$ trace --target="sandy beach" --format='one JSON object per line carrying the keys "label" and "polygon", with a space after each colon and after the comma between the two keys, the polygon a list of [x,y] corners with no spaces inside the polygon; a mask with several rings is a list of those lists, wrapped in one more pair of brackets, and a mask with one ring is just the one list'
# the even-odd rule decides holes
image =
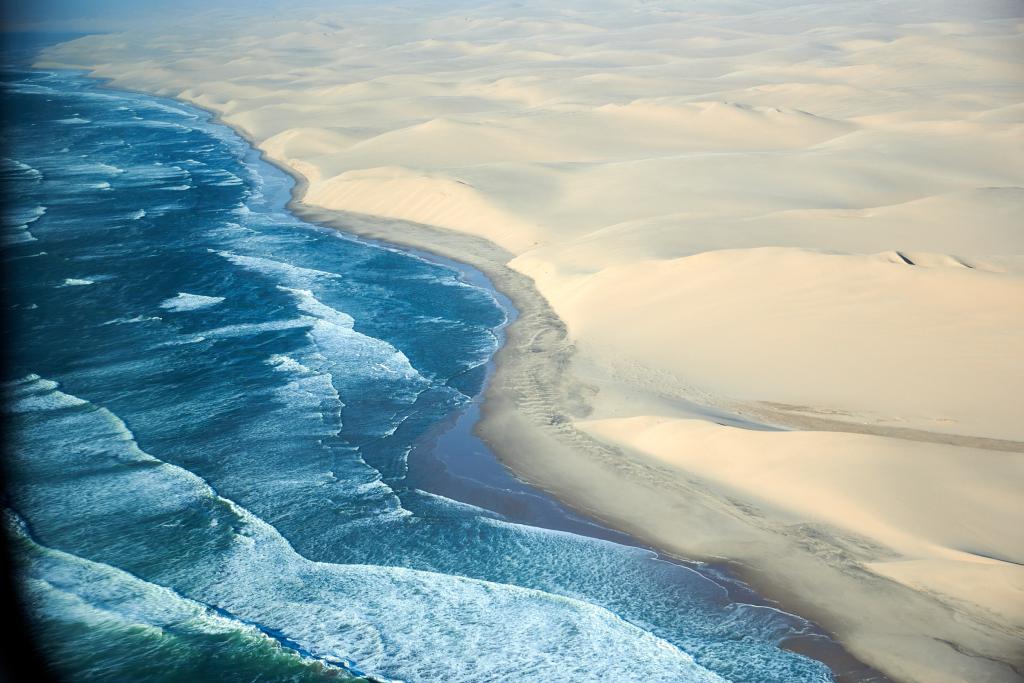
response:
{"label": "sandy beach", "polygon": [[992,1],[964,7],[910,2],[891,5],[651,6],[613,3],[557,11],[535,5],[448,9],[396,7],[251,20],[91,36],[48,50],[40,66],[82,68],[118,87],[172,96],[209,109],[299,180],[292,209],[308,220],[461,260],[482,270],[521,312],[500,350],[478,430],[514,473],[577,508],[674,556],[724,562],[765,595],[833,632],[854,656],[900,682],[1011,681],[1024,679],[1024,505],[1024,425],[1018,399],[1024,383],[1024,233],[1018,228],[1024,202],[1020,8]]}

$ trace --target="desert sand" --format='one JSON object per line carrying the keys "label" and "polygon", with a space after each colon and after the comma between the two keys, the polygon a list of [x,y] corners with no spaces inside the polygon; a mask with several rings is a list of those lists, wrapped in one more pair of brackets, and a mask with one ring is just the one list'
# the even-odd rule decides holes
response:
{"label": "desert sand", "polygon": [[204,16],[76,40],[49,50],[39,64],[85,69],[119,87],[168,95],[210,109],[299,179],[294,208],[313,220],[454,257],[482,268],[522,311],[501,353],[478,429],[515,473],[669,554],[728,562],[755,587],[836,634],[855,656],[901,682],[1007,681],[1024,679],[1024,234],[1024,13],[1015,2],[746,2],[638,3],[615,0],[554,8],[535,2],[465,6],[418,4],[295,10],[275,16]]}

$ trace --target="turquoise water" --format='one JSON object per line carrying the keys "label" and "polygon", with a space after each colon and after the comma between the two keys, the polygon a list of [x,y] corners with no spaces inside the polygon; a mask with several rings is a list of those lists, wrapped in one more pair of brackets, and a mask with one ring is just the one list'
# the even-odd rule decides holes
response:
{"label": "turquoise water", "polygon": [[[75,73],[11,70],[4,74],[5,97],[12,112],[1,173],[9,203],[2,221],[11,360],[5,387],[12,434],[7,527],[22,564],[23,584],[40,644],[67,680],[303,680],[367,674],[382,679],[416,681],[829,681],[825,665],[778,647],[784,638],[810,630],[806,622],[768,607],[739,602],[713,574],[661,560],[652,552],[622,543],[498,470],[476,477],[494,461],[469,435],[438,439],[438,429],[474,406],[509,314],[493,291],[471,271],[301,222],[284,210],[292,182],[205,113],[168,100],[105,89]],[[445,465],[448,448],[464,448],[483,465],[460,473]]]}

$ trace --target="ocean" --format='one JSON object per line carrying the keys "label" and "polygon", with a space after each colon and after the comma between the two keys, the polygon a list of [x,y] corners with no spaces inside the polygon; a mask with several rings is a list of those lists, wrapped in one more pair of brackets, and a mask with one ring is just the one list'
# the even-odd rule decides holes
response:
{"label": "ocean", "polygon": [[669,561],[573,513],[505,472],[470,430],[503,328],[515,312],[481,275],[463,266],[305,223],[285,210],[293,181],[206,113],[168,99],[107,89],[77,73],[8,68],[1,79],[9,117],[1,175],[7,201],[2,220],[7,362],[5,408],[10,426],[5,523],[38,646],[64,681],[282,681],[370,679],[413,681],[729,681],[759,683],[833,680],[826,665],[780,646],[788,638],[816,633],[810,623],[760,602],[712,568]]}

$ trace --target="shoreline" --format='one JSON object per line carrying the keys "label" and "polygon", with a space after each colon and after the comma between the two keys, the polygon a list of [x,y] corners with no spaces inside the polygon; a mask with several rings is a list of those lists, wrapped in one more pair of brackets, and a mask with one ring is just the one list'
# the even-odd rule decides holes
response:
{"label": "shoreline", "polygon": [[[781,540],[778,524],[744,501],[726,496],[699,480],[638,453],[605,444],[574,427],[571,419],[585,416],[592,389],[573,376],[569,368],[574,353],[566,327],[528,277],[505,265],[514,255],[483,238],[431,226],[303,205],[306,181],[297,171],[268,157],[246,133],[223,121],[216,112],[187,100],[173,98],[210,113],[214,122],[228,126],[256,150],[260,158],[296,179],[287,209],[304,220],[364,238],[434,254],[468,264],[483,273],[521,312],[516,325],[506,328],[506,341],[494,356],[496,372],[486,389],[476,433],[492,448],[497,458],[518,477],[604,525],[620,530],[669,557],[724,566],[766,598],[816,623],[849,653],[849,661],[866,662],[900,680],[929,680],[928,675],[941,670],[951,680],[967,679],[976,669],[946,667],[950,659],[984,660],[991,681],[1018,680],[1022,673],[1008,661],[967,648],[955,641],[919,636],[922,640],[934,640],[931,652],[919,649],[913,661],[900,662],[901,639],[917,633],[858,634],[856,618],[866,623],[880,616],[899,623],[901,608],[912,609],[917,619],[941,620],[969,616],[918,591],[868,571],[860,563],[874,548],[849,548],[860,539],[815,537],[816,529],[783,528]],[[875,672],[836,672],[837,680],[887,680]],[[858,595],[882,594],[861,614],[849,609]],[[804,587],[809,572],[816,578],[811,589]],[[935,657],[930,669],[920,667],[927,657]],[[826,602],[804,596],[830,596]]]}
{"label": "shoreline", "polygon": [[[568,375],[573,348],[567,341],[567,329],[528,277],[511,269],[504,263],[514,255],[485,239],[437,227],[349,213],[303,204],[307,181],[300,173],[271,159],[243,133],[232,127],[258,151],[262,159],[290,175],[295,182],[287,209],[304,221],[367,239],[422,252],[464,264],[482,273],[493,288],[510,301],[519,314],[504,327],[504,340],[492,358],[493,370],[480,397],[480,416],[471,431],[485,443],[496,459],[516,478],[546,494],[571,511],[615,533],[625,535],[641,547],[689,567],[699,562],[712,571],[707,572],[733,596],[737,578],[745,592],[753,590],[760,603],[809,621],[822,632],[784,640],[780,646],[824,663],[833,673],[838,683],[886,683],[890,679],[849,652],[844,643],[805,611],[792,610],[750,580],[739,564],[726,558],[712,556],[696,558],[665,547],[642,532],[607,518],[581,498],[564,496],[559,489],[515,466],[516,445],[529,446],[544,435],[528,433],[540,427],[520,421],[515,427],[525,427],[516,440],[507,438],[517,430],[507,424],[520,409],[504,390],[513,389],[520,398],[527,393],[518,382],[523,381],[551,401],[531,416],[547,420],[558,431],[573,429],[567,417],[557,407],[557,392],[568,391],[574,408],[585,409],[580,386]],[[574,436],[614,457],[615,449],[574,430]],[[555,370],[550,386],[545,389],[544,369]]]}
{"label": "shoreline", "polygon": [[[796,552],[798,568],[808,554],[815,565],[819,553],[837,551],[827,540],[793,538],[779,551],[776,539],[754,541],[768,545],[754,553],[755,561],[727,552],[709,554],[677,539],[686,533],[666,535],[640,521],[684,507],[698,525],[706,521],[712,535],[724,528],[740,537],[739,544],[751,543],[751,537],[740,528],[762,514],[739,500],[726,499],[706,485],[638,452],[632,452],[601,442],[573,426],[572,418],[586,416],[589,387],[572,375],[570,366],[574,352],[566,327],[528,277],[506,265],[514,255],[485,239],[438,227],[311,206],[303,203],[307,180],[298,172],[268,157],[247,135],[231,127],[260,152],[261,158],[295,179],[288,210],[305,221],[371,240],[424,252],[469,265],[483,274],[494,288],[510,300],[520,314],[504,328],[505,340],[491,359],[495,369],[481,396],[480,417],[472,430],[515,477],[551,496],[566,508],[630,538],[672,561],[688,564],[699,563],[724,570],[724,588],[734,576],[770,606],[807,620],[822,632],[783,643],[784,647],[827,664],[839,683],[886,683],[892,680],[921,680],[917,671],[889,672],[869,652],[842,635],[845,616],[822,601],[806,597],[800,586],[780,581]],[[842,557],[842,567],[824,582],[840,591],[852,582],[890,595],[896,613],[900,602],[943,615],[945,606],[904,585],[862,569],[853,557]],[[1013,680],[1021,674],[1012,664],[958,648],[953,642],[940,643],[965,657],[986,659],[1015,678],[993,677],[992,681]],[[774,554],[779,568],[772,570],[755,559]],[[595,499],[610,501],[618,495],[626,504],[602,507]],[[582,469],[588,469],[587,477],[575,476]],[[576,479],[590,479],[589,485]]]}
{"label": "shoreline", "polygon": [[[483,389],[474,399],[480,415],[469,430],[490,450],[492,458],[515,479],[536,490],[585,526],[595,526],[605,534],[585,533],[580,527],[570,531],[592,537],[630,545],[648,550],[670,562],[689,568],[719,584],[733,602],[769,607],[808,623],[813,630],[782,639],[779,647],[821,662],[832,672],[837,683],[890,683],[890,678],[852,654],[843,642],[806,612],[793,610],[758,586],[743,573],[741,565],[725,557],[697,557],[675,551],[637,531],[610,520],[581,500],[562,495],[557,487],[548,486],[512,464],[516,444],[531,445],[530,435],[508,440],[502,418],[518,412],[517,403],[495,387],[516,368],[538,394],[553,400],[543,410],[531,414],[545,418],[551,426],[572,429],[575,436],[606,452],[624,456],[622,452],[572,428],[570,421],[557,406],[558,391],[572,391],[570,408],[586,412],[585,385],[572,378],[568,368],[574,349],[567,341],[567,328],[529,278],[506,265],[515,255],[487,239],[431,225],[339,211],[302,203],[309,182],[300,172],[270,157],[247,132],[223,120],[217,111],[182,98],[156,94],[209,114],[211,123],[223,126],[237,134],[261,160],[290,177],[293,182],[285,209],[303,221],[422,257],[432,257],[465,273],[471,269],[482,275],[488,288],[498,295],[497,303],[512,315],[499,327],[501,344],[488,362],[491,367]],[[450,416],[452,425],[432,437],[444,436],[473,407],[473,403]],[[129,92],[133,89],[109,85],[109,80],[84,70],[86,76],[100,81],[99,86]],[[556,370],[553,383],[544,381],[550,369]],[[506,449],[497,445],[512,440]],[[524,369],[515,362],[526,360]],[[134,91],[151,97],[155,93]],[[544,389],[550,383],[555,392]],[[529,393],[518,387],[518,394]],[[546,367],[553,359],[555,367]]]}

